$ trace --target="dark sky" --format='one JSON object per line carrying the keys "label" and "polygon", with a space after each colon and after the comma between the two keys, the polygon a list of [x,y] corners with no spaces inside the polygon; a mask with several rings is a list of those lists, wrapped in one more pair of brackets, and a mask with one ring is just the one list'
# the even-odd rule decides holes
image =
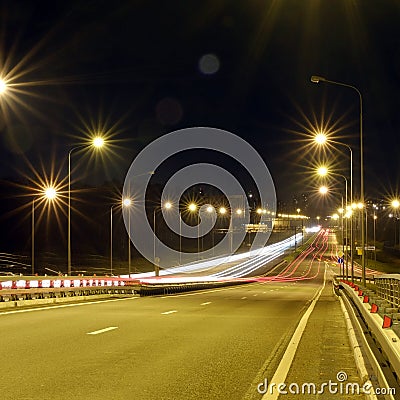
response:
{"label": "dark sky", "polygon": [[[317,85],[310,82],[310,76],[315,74],[356,86],[363,95],[364,121],[365,188],[369,197],[397,193],[400,169],[399,160],[400,4],[397,0],[274,0],[230,1],[220,0],[186,1],[25,1],[1,1],[0,16],[0,74],[10,80],[10,93],[0,99],[1,178],[15,176],[22,172],[30,174],[27,164],[39,169],[41,161],[47,169],[51,161],[64,175],[68,150],[80,142],[83,132],[100,127],[112,133],[113,153],[100,169],[87,167],[85,180],[117,179],[121,184],[133,157],[149,142],[165,133],[191,126],[209,126],[228,130],[247,140],[262,155],[275,181],[278,197],[287,197],[296,192],[313,191],[317,186],[309,167],[325,160],[306,140],[307,131],[322,125],[333,132],[331,137],[350,146],[354,152],[355,192],[359,170],[359,100],[354,90],[322,83]],[[349,176],[346,148],[340,146],[327,154],[336,172]]]}

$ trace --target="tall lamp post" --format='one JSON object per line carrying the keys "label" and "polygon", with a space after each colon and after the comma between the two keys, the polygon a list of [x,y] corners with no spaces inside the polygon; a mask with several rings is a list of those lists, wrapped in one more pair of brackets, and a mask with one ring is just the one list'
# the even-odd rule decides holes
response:
{"label": "tall lamp post", "polygon": [[[311,82],[315,83],[324,82],[332,84],[349,88],[357,92],[359,99],[360,111],[359,115],[360,135],[360,200],[363,205],[364,203],[364,170],[363,166],[364,162],[363,157],[363,104],[361,92],[355,86],[340,82],[329,80],[323,77],[312,75],[311,78]],[[362,266],[362,280],[364,287],[366,283],[365,258],[365,225],[363,220],[361,223],[361,236],[362,258],[361,262]]]}
{"label": "tall lamp post", "polygon": [[[394,214],[393,215],[395,224],[394,225],[394,234],[395,232],[394,238],[395,236],[394,242],[394,247],[393,245],[394,249],[396,245],[396,230],[397,232],[396,222],[399,218],[398,217],[397,210],[398,210],[400,206],[400,202],[398,199],[394,199],[391,203],[391,207],[393,208],[394,212]],[[399,229],[399,245],[400,243],[400,227]]]}
{"label": "tall lamp post", "polygon": [[156,258],[156,211],[164,209],[169,210],[172,208],[172,203],[168,201],[165,204],[157,207],[154,207],[153,214],[153,227],[154,231],[153,236],[153,262],[155,269],[155,275],[158,276],[158,270],[159,266],[157,265]]}
{"label": "tall lamp post", "polygon": [[130,228],[130,209],[132,205],[132,201],[130,198],[126,197],[127,198],[123,198],[122,203],[122,207],[124,207],[128,208],[128,273],[130,276],[131,270],[131,247]]}
{"label": "tall lamp post", "polygon": [[89,145],[87,144],[80,145],[73,148],[68,152],[68,209],[67,218],[68,222],[67,235],[67,243],[68,241],[67,248],[68,246],[67,255],[67,269],[68,275],[71,275],[71,156],[74,151],[83,148],[92,146],[99,149],[104,145],[104,140],[101,136],[96,136]]}
{"label": "tall lamp post", "polygon": [[[110,275],[114,274],[113,273],[113,213],[114,203],[110,208]],[[128,271],[130,275],[131,255],[131,250],[130,246],[131,244],[129,232],[130,232],[130,228],[129,213],[128,214]],[[123,198],[121,202],[121,206],[123,207],[127,207],[129,208],[132,204],[132,200],[129,198]]]}
{"label": "tall lamp post", "polygon": [[[344,179],[345,183],[345,202],[347,205],[348,199],[348,181],[346,177],[344,175],[336,173],[329,171],[327,167],[323,166],[322,166],[318,168],[317,173],[318,175],[323,177],[329,175],[339,176],[340,177]],[[343,253],[344,251],[344,244],[343,223],[343,217],[342,220],[342,241]],[[352,281],[354,278],[354,274],[353,261],[351,264],[352,277]],[[341,212],[343,215],[344,208],[343,199],[343,195],[342,198],[342,205]],[[348,276],[348,271],[347,256],[346,257],[346,273]],[[346,255],[347,253],[347,246],[346,248]],[[347,228],[346,230],[346,236],[347,234]],[[343,268],[344,270],[344,265]]]}
{"label": "tall lamp post", "polygon": [[112,276],[113,272],[113,204],[110,208],[110,276]]}
{"label": "tall lamp post", "polygon": [[[328,141],[338,145],[346,147],[350,153],[350,204],[354,203],[353,202],[353,152],[351,147],[344,143],[335,141],[329,140],[327,135],[323,132],[319,132],[319,133],[315,135],[314,140],[320,145],[325,145]],[[351,217],[350,222],[350,239],[351,249],[350,256],[351,270],[354,271],[354,263],[353,240],[353,220]],[[347,230],[346,226],[346,269],[348,273],[348,249]],[[347,227],[347,221],[352,215],[346,212],[347,217],[346,222]],[[347,202],[347,186],[346,189],[346,209],[348,205]],[[352,274],[352,281],[354,280],[354,276]]]}
{"label": "tall lamp post", "polygon": [[[35,196],[32,200],[31,215],[31,227],[32,231],[31,246],[31,270],[33,276],[35,273],[35,210],[36,200]],[[57,196],[57,192],[55,188],[53,186],[49,186],[43,189],[42,199],[49,201],[53,201]]]}
{"label": "tall lamp post", "polygon": [[[197,226],[198,230],[197,245],[197,250],[198,258],[199,260],[200,246],[200,217],[198,212],[197,217]],[[197,204],[193,203],[190,203],[188,206],[188,210],[191,214],[192,213],[196,212],[198,207]]]}

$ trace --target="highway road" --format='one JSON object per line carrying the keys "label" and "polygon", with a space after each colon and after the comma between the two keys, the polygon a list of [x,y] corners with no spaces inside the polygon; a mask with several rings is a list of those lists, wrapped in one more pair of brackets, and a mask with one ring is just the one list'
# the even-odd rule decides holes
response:
{"label": "highway road", "polygon": [[255,389],[264,376],[271,376],[276,368],[289,340],[311,300],[321,288],[326,264],[315,253],[327,251],[327,244],[322,243],[302,261],[289,267],[274,279],[245,285],[164,297],[119,299],[90,303],[6,312],[0,314],[1,351],[0,360],[1,369],[0,380],[1,399],[124,399],[156,400],[225,399],[257,399],[261,397]]}

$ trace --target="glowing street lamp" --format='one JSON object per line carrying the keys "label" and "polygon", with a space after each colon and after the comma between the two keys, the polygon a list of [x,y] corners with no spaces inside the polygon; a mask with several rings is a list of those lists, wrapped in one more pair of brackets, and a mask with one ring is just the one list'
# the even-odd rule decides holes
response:
{"label": "glowing street lamp", "polygon": [[[198,213],[197,215],[197,219],[198,233],[197,241],[198,255],[200,252],[200,218]],[[191,214],[192,213],[196,212],[198,208],[197,204],[193,203],[190,203],[188,206],[188,210]]]}
{"label": "glowing street lamp", "polygon": [[319,189],[319,193],[323,195],[326,195],[328,192],[328,188],[325,186],[321,186]]}
{"label": "glowing street lamp", "polygon": [[326,176],[328,173],[328,168],[324,166],[319,166],[317,170],[317,174],[322,177]]}
{"label": "glowing street lamp", "polygon": [[4,79],[0,78],[0,95],[6,92],[7,90],[7,85]]}
{"label": "glowing street lamp", "polygon": [[[31,265],[32,275],[34,275],[35,271],[35,209],[36,199],[35,196],[32,200],[31,224],[32,229],[31,250]],[[41,198],[42,202],[44,200],[48,202],[50,201],[54,201],[56,199],[57,195],[57,191],[55,187],[53,186],[48,186],[43,188],[43,190]]]}
{"label": "glowing street lamp", "polygon": [[97,137],[93,138],[93,146],[96,148],[101,148],[104,144],[104,139],[100,136],[95,136]]}
{"label": "glowing street lamp", "polygon": [[[314,74],[311,78],[311,82],[316,83],[323,82],[331,84],[349,88],[357,92],[359,99],[359,116],[360,138],[360,197],[361,203],[364,203],[364,180],[363,141],[363,102],[361,93],[357,87],[342,82],[334,81],[325,78]],[[362,258],[361,262],[362,266],[362,282],[364,287],[366,284],[365,253],[365,224],[362,218],[361,225],[361,238]]]}
{"label": "glowing street lamp", "polygon": [[[394,211],[394,213],[389,214],[389,217],[394,219],[395,223],[397,219],[398,221],[398,215],[397,210],[399,209],[400,205],[400,201],[397,199],[393,199],[391,202],[391,206]],[[396,245],[396,224],[394,227],[394,248]],[[399,243],[400,241],[400,227],[399,229]]]}
{"label": "glowing street lamp", "polygon": [[[110,274],[112,277],[113,271],[113,213],[114,203],[110,208]],[[130,274],[131,255],[130,252],[130,228],[129,230],[130,224],[130,220],[128,216],[128,270]],[[133,203],[131,199],[129,198],[123,198],[121,202],[121,206],[124,207],[130,207]]]}
{"label": "glowing street lamp", "polygon": [[188,210],[191,212],[195,212],[197,209],[197,205],[194,203],[190,203],[188,206]]}
{"label": "glowing street lamp", "polygon": [[68,218],[67,239],[68,244],[67,257],[67,263],[68,275],[71,275],[71,156],[74,151],[81,148],[93,146],[96,149],[100,149],[104,146],[105,142],[103,138],[99,136],[95,136],[90,144],[85,144],[77,146],[71,149],[68,153],[68,215],[67,220]]}
{"label": "glowing street lamp", "polygon": [[124,207],[128,209],[128,272],[129,276],[131,272],[131,248],[130,229],[130,210],[133,203],[131,199],[132,198],[127,197],[122,199],[122,207]]}
{"label": "glowing street lamp", "polygon": [[[354,202],[353,201],[353,152],[351,147],[347,144],[335,141],[329,140],[328,136],[324,133],[320,133],[315,136],[315,141],[321,145],[325,145],[329,142],[327,141],[332,142],[336,145],[347,147],[350,153],[350,203]],[[353,218],[350,221],[350,243],[353,249]],[[351,251],[351,270],[354,271],[354,264],[353,251]],[[346,181],[346,205],[347,203],[348,194],[347,187],[347,179],[342,175],[341,175]],[[348,256],[347,245],[347,239],[346,241],[346,269],[347,267]],[[347,226],[348,222],[346,219],[346,239],[347,237],[347,233],[348,229]],[[318,83],[314,78],[313,82]],[[354,276],[352,274],[352,280],[354,280]],[[334,175],[339,175],[338,173]]]}
{"label": "glowing street lamp", "polygon": [[325,133],[319,132],[321,133],[316,134],[314,138],[315,142],[320,145],[322,145],[326,143],[327,141],[327,135]]}

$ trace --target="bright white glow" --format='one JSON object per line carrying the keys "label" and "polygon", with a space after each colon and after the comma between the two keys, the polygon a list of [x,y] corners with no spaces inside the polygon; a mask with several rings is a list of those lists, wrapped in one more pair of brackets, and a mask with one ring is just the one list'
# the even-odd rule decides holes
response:
{"label": "bright white glow", "polygon": [[219,212],[219,213],[223,215],[226,214],[227,211],[225,207],[220,207]]}
{"label": "bright white glow", "polygon": [[[183,279],[187,282],[192,279],[203,280],[217,280],[222,278],[227,279],[246,276],[256,271],[267,263],[272,261],[278,257],[282,256],[284,252],[294,246],[295,242],[299,243],[302,235],[299,233],[296,235],[279,242],[254,250],[247,252],[219,257],[181,266],[169,268],[160,271],[160,277],[156,278],[158,283],[159,279],[165,280],[162,276],[189,273],[203,274],[203,276],[194,278],[185,276]],[[131,278],[143,280],[144,279],[154,277],[154,271],[149,273],[135,274],[130,275]],[[220,268],[224,264],[229,264],[230,267],[222,271]]]}
{"label": "bright white glow", "polygon": [[209,214],[210,213],[214,212],[214,210],[215,210],[213,206],[208,206],[206,210]]}
{"label": "bright white glow", "polygon": [[317,225],[319,226],[308,227],[310,228],[305,228],[305,231],[308,233],[315,233],[320,231],[321,227],[322,226]]}
{"label": "bright white glow", "polygon": [[362,209],[364,206],[362,203],[358,203],[357,206],[358,209]]}
{"label": "bright white glow", "polygon": [[104,144],[104,139],[102,137],[98,136],[93,139],[93,146],[97,148],[101,148]]}
{"label": "bright white glow", "polygon": [[324,195],[325,194],[329,193],[328,192],[328,188],[326,186],[322,186],[319,188],[319,192]]}
{"label": "bright white glow", "polygon": [[339,215],[337,214],[333,214],[332,217],[332,219],[336,220],[339,219]]}
{"label": "bright white glow", "polygon": [[44,194],[47,199],[52,200],[56,198],[57,194],[57,192],[55,188],[50,186],[50,187],[45,188]]}
{"label": "bright white glow", "polygon": [[132,204],[132,200],[129,198],[124,198],[122,202],[123,206],[128,207],[130,207]]}
{"label": "bright white glow", "polygon": [[400,201],[396,199],[394,200],[393,200],[391,204],[393,208],[399,208],[400,204]]}
{"label": "bright white glow", "polygon": [[323,133],[317,133],[319,134],[315,135],[314,139],[317,143],[321,145],[326,143],[327,139],[327,136]]}
{"label": "bright white glow", "polygon": [[166,202],[164,206],[165,209],[171,209],[172,207],[172,206],[171,202]]}
{"label": "bright white glow", "polygon": [[197,209],[197,205],[194,203],[190,203],[188,207],[188,210],[191,212],[195,212]]}
{"label": "bright white glow", "polygon": [[0,94],[4,93],[7,89],[7,85],[5,81],[4,80],[0,78]]}
{"label": "bright white glow", "polygon": [[317,169],[317,174],[320,176],[326,176],[328,173],[328,168],[324,166],[322,166]]}
{"label": "bright white glow", "polygon": [[243,211],[241,209],[237,209],[236,212],[236,214],[241,215]]}

